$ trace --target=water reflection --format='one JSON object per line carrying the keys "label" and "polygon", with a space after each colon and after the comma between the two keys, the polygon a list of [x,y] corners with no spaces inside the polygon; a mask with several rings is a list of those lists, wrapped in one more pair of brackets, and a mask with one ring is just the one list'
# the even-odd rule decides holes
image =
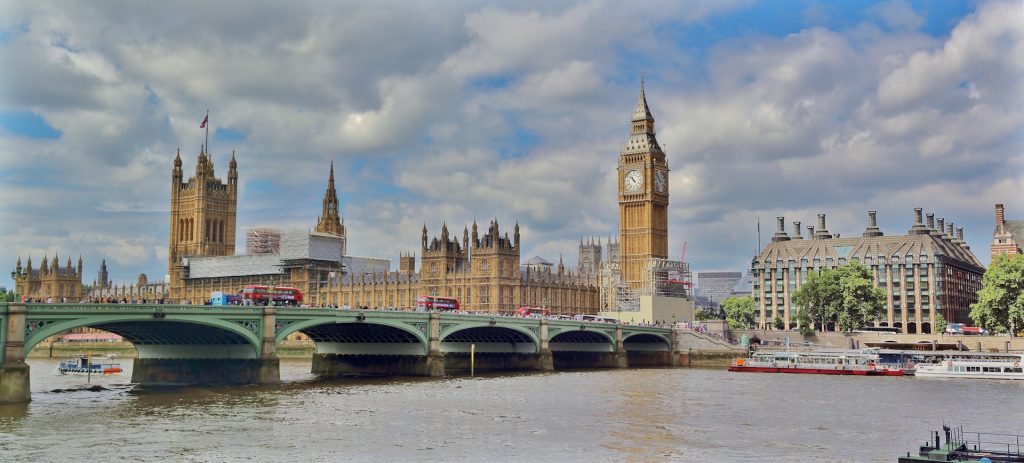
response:
{"label": "water reflection", "polygon": [[[969,428],[1001,432],[1020,431],[1024,404],[1014,399],[1024,392],[1023,382],[931,381],[914,378],[858,378],[781,375],[735,374],[720,370],[672,369],[601,370],[554,373],[490,374],[474,378],[349,378],[325,380],[310,375],[310,361],[281,360],[283,385],[223,388],[142,389],[129,383],[131,362],[120,377],[85,378],[56,375],[55,362],[31,360],[33,403],[0,407],[0,453],[5,461],[147,460],[152,461],[643,461],[889,461],[913,448],[941,421],[955,421]],[[105,389],[94,391],[75,389],[97,383]]]}

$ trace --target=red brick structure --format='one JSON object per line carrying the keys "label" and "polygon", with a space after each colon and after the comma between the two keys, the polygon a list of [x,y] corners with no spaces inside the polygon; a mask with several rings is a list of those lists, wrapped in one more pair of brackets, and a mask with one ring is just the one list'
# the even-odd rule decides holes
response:
{"label": "red brick structure", "polygon": [[1007,254],[1011,257],[1024,253],[1021,246],[1024,246],[1024,221],[1020,220],[1013,220],[1009,221],[1005,220],[1004,209],[1004,205],[1000,203],[995,205],[995,228],[991,244],[991,258],[993,259],[1000,254]]}

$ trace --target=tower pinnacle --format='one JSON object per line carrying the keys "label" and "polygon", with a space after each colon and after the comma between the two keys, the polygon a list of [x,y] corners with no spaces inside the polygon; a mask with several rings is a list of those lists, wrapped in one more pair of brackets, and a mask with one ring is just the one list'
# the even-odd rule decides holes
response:
{"label": "tower pinnacle", "polygon": [[345,237],[345,227],[341,224],[338,207],[338,200],[335,185],[333,166],[333,161],[331,161],[329,173],[329,178],[322,205],[322,211],[317,225],[314,231],[330,234],[341,237]]}

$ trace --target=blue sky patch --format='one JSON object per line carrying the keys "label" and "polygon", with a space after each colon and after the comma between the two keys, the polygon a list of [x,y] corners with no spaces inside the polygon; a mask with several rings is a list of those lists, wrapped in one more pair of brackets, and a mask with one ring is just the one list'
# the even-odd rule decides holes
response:
{"label": "blue sky patch", "polygon": [[34,112],[23,111],[21,112],[8,112],[0,113],[0,126],[7,132],[14,135],[37,139],[59,139],[63,133],[55,129],[44,119]]}

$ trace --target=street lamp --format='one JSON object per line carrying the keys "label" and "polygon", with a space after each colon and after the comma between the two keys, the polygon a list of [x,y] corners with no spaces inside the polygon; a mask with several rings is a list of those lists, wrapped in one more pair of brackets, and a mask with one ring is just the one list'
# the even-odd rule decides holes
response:
{"label": "street lamp", "polygon": [[272,278],[270,284],[268,288],[267,301],[267,305],[270,306],[274,306],[273,295],[275,289],[273,280]]}

